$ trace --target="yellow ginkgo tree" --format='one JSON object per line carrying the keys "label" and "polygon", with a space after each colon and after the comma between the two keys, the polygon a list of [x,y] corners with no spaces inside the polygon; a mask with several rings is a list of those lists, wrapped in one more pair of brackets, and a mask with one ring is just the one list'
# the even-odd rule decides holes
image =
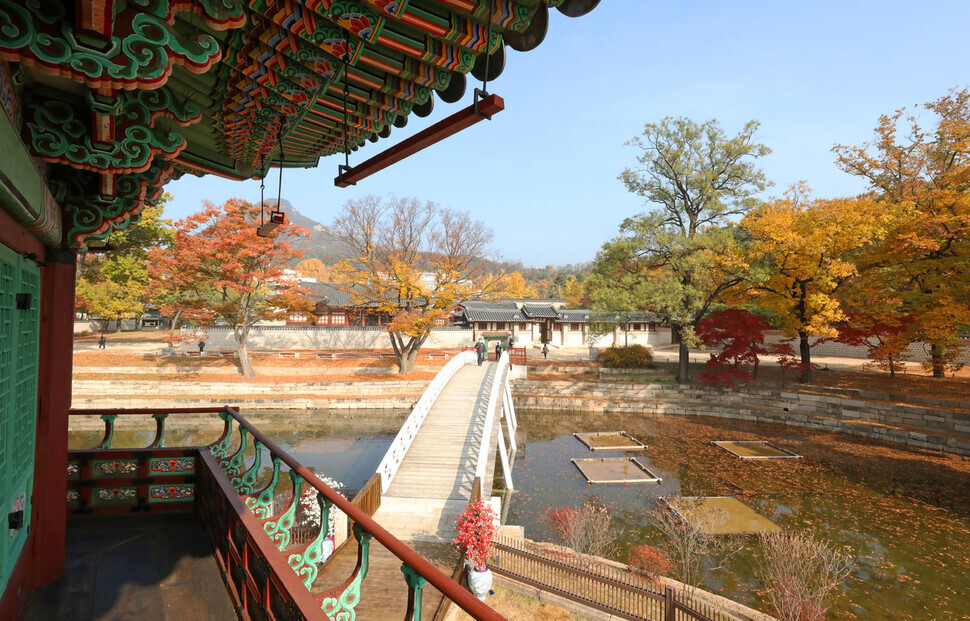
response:
{"label": "yellow ginkgo tree", "polygon": [[865,198],[837,199],[812,199],[807,186],[800,184],[791,188],[785,196],[751,212],[742,221],[741,226],[751,237],[748,249],[748,285],[743,291],[744,300],[768,312],[776,325],[789,336],[798,339],[803,381],[812,381],[810,338],[836,336],[835,324],[846,319],[837,294],[844,284],[857,275],[856,262],[861,254],[879,240],[884,233],[887,218],[877,208],[872,200]]}

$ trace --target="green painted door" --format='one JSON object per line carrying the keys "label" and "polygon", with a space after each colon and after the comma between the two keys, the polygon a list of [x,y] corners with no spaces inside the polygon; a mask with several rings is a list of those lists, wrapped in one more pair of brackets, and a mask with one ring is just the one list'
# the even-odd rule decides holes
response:
{"label": "green painted door", "polygon": [[[28,531],[34,466],[39,337],[40,275],[37,265],[23,258],[5,246],[0,245],[0,592],[2,592],[25,543]],[[22,528],[10,530],[8,516],[22,509],[24,518]]]}

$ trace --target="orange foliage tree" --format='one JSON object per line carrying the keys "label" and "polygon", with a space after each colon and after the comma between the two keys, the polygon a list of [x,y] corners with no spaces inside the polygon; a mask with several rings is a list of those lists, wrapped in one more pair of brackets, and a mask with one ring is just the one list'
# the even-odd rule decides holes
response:
{"label": "orange foliage tree", "polygon": [[303,228],[290,224],[282,225],[267,237],[259,237],[256,232],[260,214],[259,207],[238,199],[231,199],[221,206],[207,203],[203,210],[177,222],[175,236],[170,247],[151,249],[149,274],[151,294],[165,298],[164,313],[180,312],[187,318],[208,327],[221,319],[233,328],[238,350],[240,369],[244,377],[255,377],[248,355],[248,337],[254,321],[275,317],[289,310],[308,310],[313,306],[300,288],[286,282],[283,271],[293,259],[302,257],[302,252],[291,245],[288,240],[309,234]]}
{"label": "orange foliage tree", "polygon": [[880,117],[873,142],[854,147],[838,145],[833,148],[840,169],[868,181],[873,199],[892,218],[890,227],[879,246],[866,258],[856,296],[860,310],[872,300],[896,299],[895,314],[913,317],[908,329],[911,338],[929,345],[929,364],[935,377],[944,377],[947,363],[952,363],[959,351],[959,330],[970,324],[970,162],[970,89],[955,91],[923,106],[935,118],[935,127],[929,130],[920,126],[916,115],[903,109]]}
{"label": "orange foliage tree", "polygon": [[485,296],[502,285],[504,279],[488,275],[487,268],[493,233],[481,222],[471,219],[467,212],[457,212],[411,198],[385,200],[379,197],[370,196],[363,199],[348,201],[329,230],[351,250],[352,256],[334,266],[334,274],[341,288],[350,295],[352,303],[393,317],[386,327],[402,375],[411,372],[418,352],[430,335],[431,329],[444,320],[458,301],[473,296]]}
{"label": "orange foliage tree", "polygon": [[845,319],[838,293],[845,283],[857,275],[856,260],[880,239],[885,228],[886,216],[869,199],[810,199],[808,186],[797,184],[785,196],[747,214],[740,225],[752,236],[747,249],[748,264],[747,285],[741,292],[745,299],[770,313],[774,323],[790,337],[798,337],[802,381],[812,381],[810,337],[835,337],[835,324]]}

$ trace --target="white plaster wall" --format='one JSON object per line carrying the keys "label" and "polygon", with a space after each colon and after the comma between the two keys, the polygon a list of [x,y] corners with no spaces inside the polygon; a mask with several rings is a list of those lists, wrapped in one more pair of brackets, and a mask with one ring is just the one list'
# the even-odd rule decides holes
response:
{"label": "white plaster wall", "polygon": [[[863,346],[851,346],[831,341],[820,343],[818,338],[810,338],[812,356],[838,357],[864,359],[868,358],[868,348]],[[923,362],[929,359],[929,347],[920,342],[909,344],[905,358],[908,362]],[[961,338],[962,351],[958,358],[958,362],[965,364],[970,364],[970,337]],[[789,338],[779,331],[767,331],[765,335],[765,343],[774,344],[782,342]],[[793,339],[790,343],[797,353],[798,341]]]}
{"label": "white plaster wall", "polygon": [[[253,351],[270,350],[329,350],[352,349],[391,349],[391,342],[383,328],[294,326],[286,327],[267,327],[257,326],[252,328],[248,340],[249,349]],[[424,347],[433,349],[454,348],[473,345],[472,330],[446,328],[433,330]],[[215,327],[208,329],[206,351],[233,351],[238,348],[231,328]],[[180,344],[183,351],[197,351],[197,341]],[[182,327],[182,334],[187,335],[197,330],[194,326]]]}

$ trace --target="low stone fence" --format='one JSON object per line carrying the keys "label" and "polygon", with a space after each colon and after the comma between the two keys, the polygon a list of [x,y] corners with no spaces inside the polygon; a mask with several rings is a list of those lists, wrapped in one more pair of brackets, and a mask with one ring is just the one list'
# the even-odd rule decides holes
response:
{"label": "low stone fence", "polygon": [[137,401],[138,407],[152,408],[208,406],[232,403],[248,409],[410,409],[427,387],[430,380],[346,382],[260,383],[142,381],[107,381],[75,379],[73,383],[72,404],[74,408],[113,408],[133,407],[133,401]]}
{"label": "low stone fence", "polygon": [[622,412],[651,414],[711,416],[800,426],[874,438],[920,448],[970,456],[970,405],[962,401],[906,398],[914,404],[891,403],[901,397],[883,393],[815,387],[799,387],[798,391],[762,390],[748,388],[726,389],[661,385],[626,385],[611,383],[566,381],[544,382],[516,380],[512,388],[516,409]]}
{"label": "low stone fence", "polygon": [[[380,327],[277,326],[254,326],[249,333],[248,346],[251,351],[270,350],[330,350],[363,349],[391,349],[391,342],[385,329]],[[459,328],[434,328],[424,346],[429,349],[457,348],[474,345],[472,329]],[[207,330],[206,351],[235,351],[237,346],[233,330],[227,327],[211,327],[206,329],[195,326],[183,326],[180,333],[186,337],[200,330]],[[181,346],[182,351],[197,351],[197,342],[184,342]]]}

